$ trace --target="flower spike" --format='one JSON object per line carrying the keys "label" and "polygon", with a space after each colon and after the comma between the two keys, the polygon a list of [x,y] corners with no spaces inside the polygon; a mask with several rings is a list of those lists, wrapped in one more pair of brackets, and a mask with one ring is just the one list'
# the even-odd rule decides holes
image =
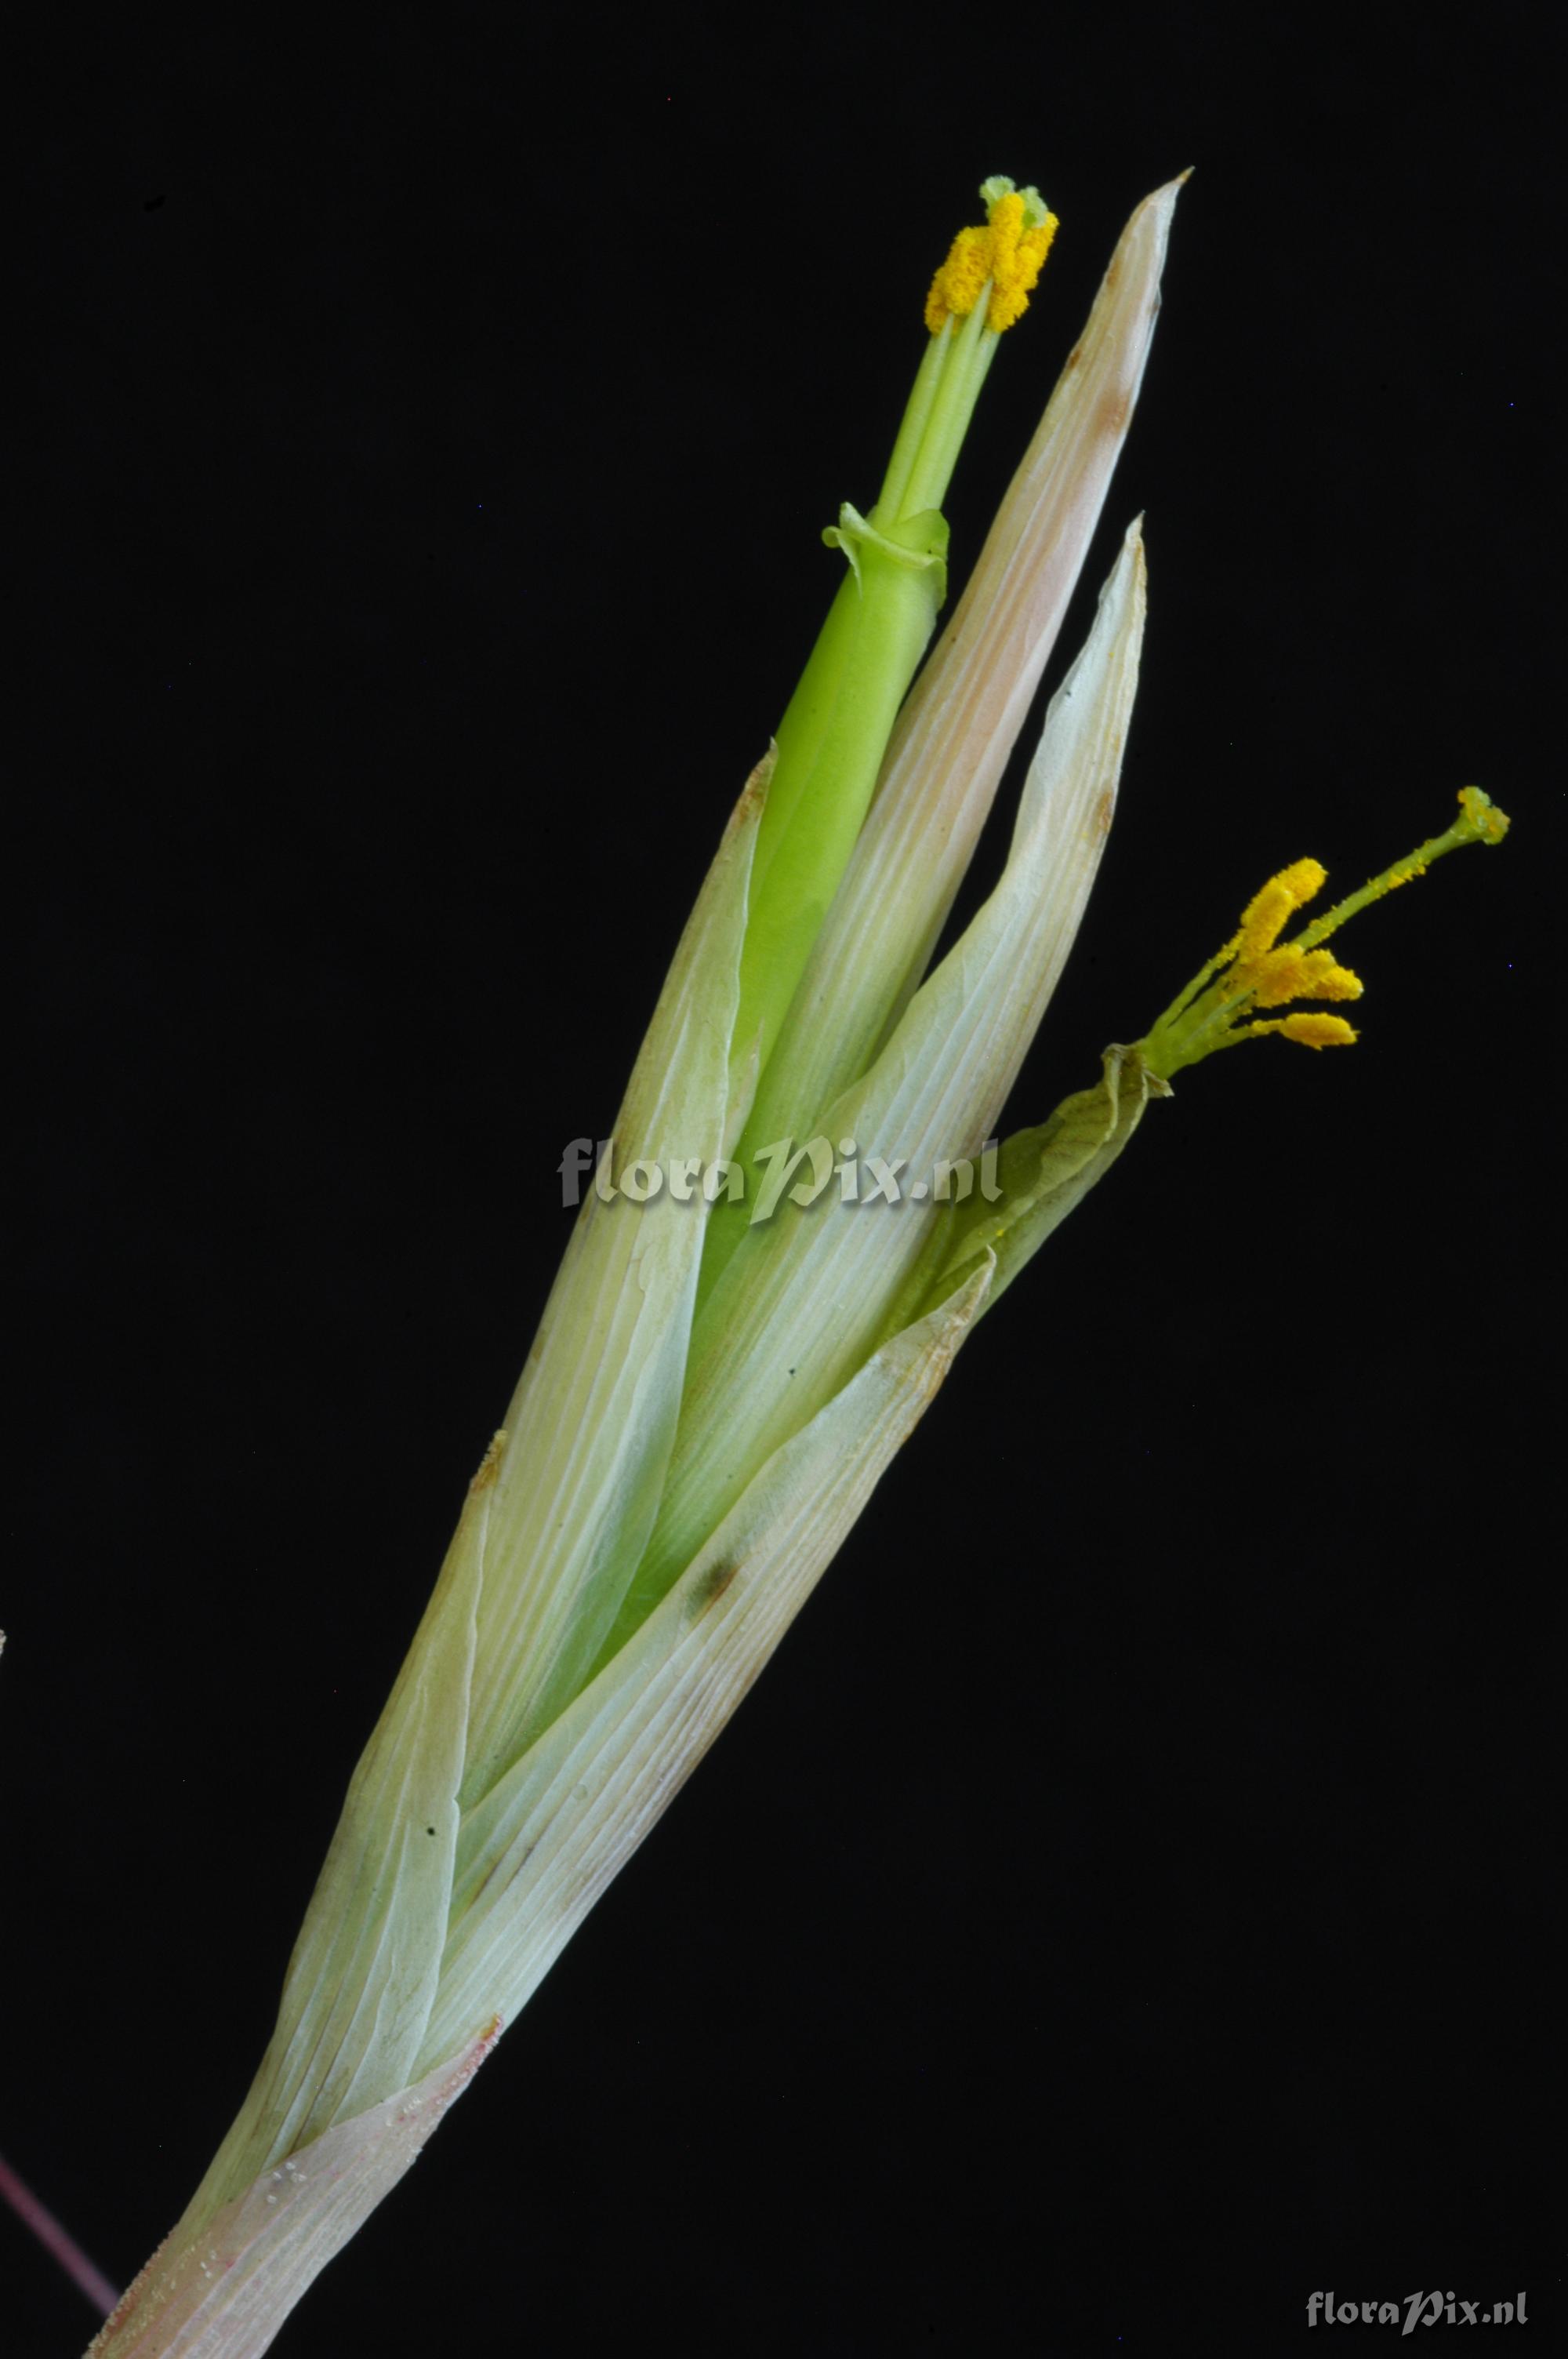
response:
{"label": "flower spike", "polygon": [[[1314,1049],[1355,1040],[1341,1015],[1291,1004],[1357,999],[1362,984],[1323,946],[1344,920],[1464,842],[1500,841],[1509,822],[1477,788],[1464,788],[1455,824],[1291,936],[1327,878],[1314,859],[1285,866],[1249,900],[1235,932],[1141,1042],[1107,1048],[1098,1082],[1005,1141],[993,1135],[1077,931],[1112,820],[1136,689],[1146,601],[1140,524],[1126,532],[1084,646],[1051,701],[998,883],[940,958],[944,928],[1080,572],[1143,374],[1178,179],[1138,208],[949,626],[911,690],[946,593],[946,489],[1000,336],[1023,311],[1057,225],[1035,190],[985,182],[986,225],[959,232],[928,298],[926,343],[878,499],[865,515],[845,502],[825,537],[846,562],[804,676],[742,794],[687,927],[515,1393],[471,1485],[425,1619],[360,1764],[287,1973],[276,2028],[249,2095],[185,2215],[103,2329],[95,2359],[241,2359],[262,2351],[317,2272],[393,2184],[745,1695],[981,1317],[1120,1156],[1176,1070],[1270,1031]],[[752,1210],[729,1184],[792,1146],[849,1184],[818,1206],[826,1175]]]}

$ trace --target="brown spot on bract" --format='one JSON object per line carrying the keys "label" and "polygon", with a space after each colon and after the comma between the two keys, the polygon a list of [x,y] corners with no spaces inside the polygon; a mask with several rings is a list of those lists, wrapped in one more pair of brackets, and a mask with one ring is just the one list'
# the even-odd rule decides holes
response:
{"label": "brown spot on bract", "polygon": [[1114,814],[1115,798],[1113,788],[1105,788],[1097,800],[1094,817],[1095,828],[1101,841],[1108,836]]}
{"label": "brown spot on bract", "polygon": [[1119,436],[1125,429],[1131,411],[1132,404],[1130,395],[1124,386],[1116,386],[1108,389],[1101,398],[1098,408],[1098,421],[1103,432],[1108,437]]}
{"label": "brown spot on bract", "polygon": [[741,1570],[740,1560],[720,1559],[693,1583],[692,1603],[694,1612],[702,1613],[722,1597]]}

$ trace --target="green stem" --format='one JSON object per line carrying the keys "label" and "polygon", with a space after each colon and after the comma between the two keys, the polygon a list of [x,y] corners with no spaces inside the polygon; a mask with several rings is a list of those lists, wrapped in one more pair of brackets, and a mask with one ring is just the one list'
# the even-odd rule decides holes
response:
{"label": "green stem", "polygon": [[1499,841],[1507,826],[1506,817],[1476,788],[1465,790],[1476,799],[1476,805],[1466,804],[1455,823],[1442,834],[1427,841],[1410,855],[1395,863],[1307,926],[1295,941],[1304,951],[1319,945],[1350,918],[1400,886],[1422,874],[1437,857],[1473,842]]}
{"label": "green stem", "polygon": [[939,509],[1000,337],[986,327],[983,298],[956,332],[950,321],[927,343],[895,441],[881,495],[868,518],[847,506],[825,538],[843,549],[850,565],[776,734],[777,755],[757,842],[735,1038],[736,1058],[749,1058],[755,1043],[765,1065],[869,808],[893,723],[933,630],[946,591],[946,527]]}

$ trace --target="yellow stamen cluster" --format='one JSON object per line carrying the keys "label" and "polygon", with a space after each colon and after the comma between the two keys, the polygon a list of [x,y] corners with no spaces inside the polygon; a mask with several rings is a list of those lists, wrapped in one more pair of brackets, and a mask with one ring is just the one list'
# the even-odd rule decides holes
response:
{"label": "yellow stamen cluster", "polygon": [[1058,222],[1033,187],[1019,191],[1011,181],[999,177],[984,182],[980,192],[989,206],[986,225],[961,229],[932,282],[925,307],[925,325],[935,334],[949,318],[968,318],[989,287],[985,325],[999,333],[1022,316],[1057,230]]}
{"label": "yellow stamen cluster", "polygon": [[1352,1044],[1358,1036],[1344,1018],[1317,1010],[1300,1010],[1281,1017],[1250,1017],[1252,1008],[1280,1006],[1294,999],[1352,1000],[1362,995],[1361,980],[1318,946],[1351,916],[1425,871],[1435,859],[1469,843],[1500,843],[1510,822],[1479,788],[1466,787],[1459,792],[1460,817],[1448,830],[1426,842],[1307,925],[1292,940],[1279,942],[1286,920],[1320,891],[1327,875],[1321,864],[1310,858],[1298,861],[1271,878],[1249,902],[1236,933],[1169,1007],[1138,1047],[1147,1067],[1163,1080],[1220,1049],[1271,1033],[1313,1049]]}
{"label": "yellow stamen cluster", "polygon": [[[1325,951],[1289,943],[1276,948],[1278,936],[1286,919],[1319,892],[1327,875],[1321,864],[1308,857],[1292,864],[1268,881],[1247,907],[1238,934],[1222,955],[1233,959],[1227,983],[1231,991],[1249,993],[1255,1005],[1271,1008],[1302,997],[1335,1001],[1359,998],[1364,988],[1358,977]],[[1287,1026],[1270,1025],[1293,1039],[1304,1037]],[[1355,1038],[1350,1027],[1341,1022],[1336,1038]],[[1306,1045],[1328,1045],[1321,1038]]]}

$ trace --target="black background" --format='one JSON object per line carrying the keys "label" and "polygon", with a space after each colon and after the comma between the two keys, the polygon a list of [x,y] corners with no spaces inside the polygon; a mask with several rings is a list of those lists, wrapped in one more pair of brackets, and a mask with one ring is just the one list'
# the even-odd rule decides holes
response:
{"label": "black background", "polygon": [[[1151,623],[1118,822],[1079,945],[1013,1106],[1033,1121],[1150,1020],[1272,867],[1311,850],[1343,888],[1441,825],[1472,777],[1515,814],[1509,847],[1448,864],[1345,938],[1368,988],[1348,1057],[1261,1047],[1195,1071],[980,1334],[758,1690],[406,2181],[308,2297],[280,2352],[492,2350],[1281,2352],[1303,2345],[1306,2297],[1529,2296],[1543,2335],[1560,2292],[1547,2229],[1549,1594],[1557,1545],[1544,1385],[1557,1351],[1542,1172],[1554,1121],[1554,483],[1561,191],[1549,184],[1547,11],[1303,13],[1270,29],[1197,9],[971,12],[935,35],[867,7],[648,18],[468,5],[175,29],[68,23],[24,75],[22,236],[36,271],[13,364],[30,402],[9,461],[23,497],[19,802],[35,821],[12,904],[26,953],[16,1160],[28,1186],[12,1325],[21,1373],[3,1674],[6,2023],[0,2146],[121,2281],[173,2221],[244,2090],[346,1778],[397,1665],[566,1239],[555,1165],[568,1138],[603,1133],[709,848],[785,700],[836,579],[820,526],[874,491],[916,358],[925,279],[988,171],[1040,180],[1065,225],[1032,315],[1000,354],[948,504],[958,564],[977,547],[1133,202],[1189,163],[1144,397],[1063,648],[1076,643],[1127,517],[1146,509]],[[5,2350],[69,2354],[92,2326],[82,2298],[0,2218]]]}

